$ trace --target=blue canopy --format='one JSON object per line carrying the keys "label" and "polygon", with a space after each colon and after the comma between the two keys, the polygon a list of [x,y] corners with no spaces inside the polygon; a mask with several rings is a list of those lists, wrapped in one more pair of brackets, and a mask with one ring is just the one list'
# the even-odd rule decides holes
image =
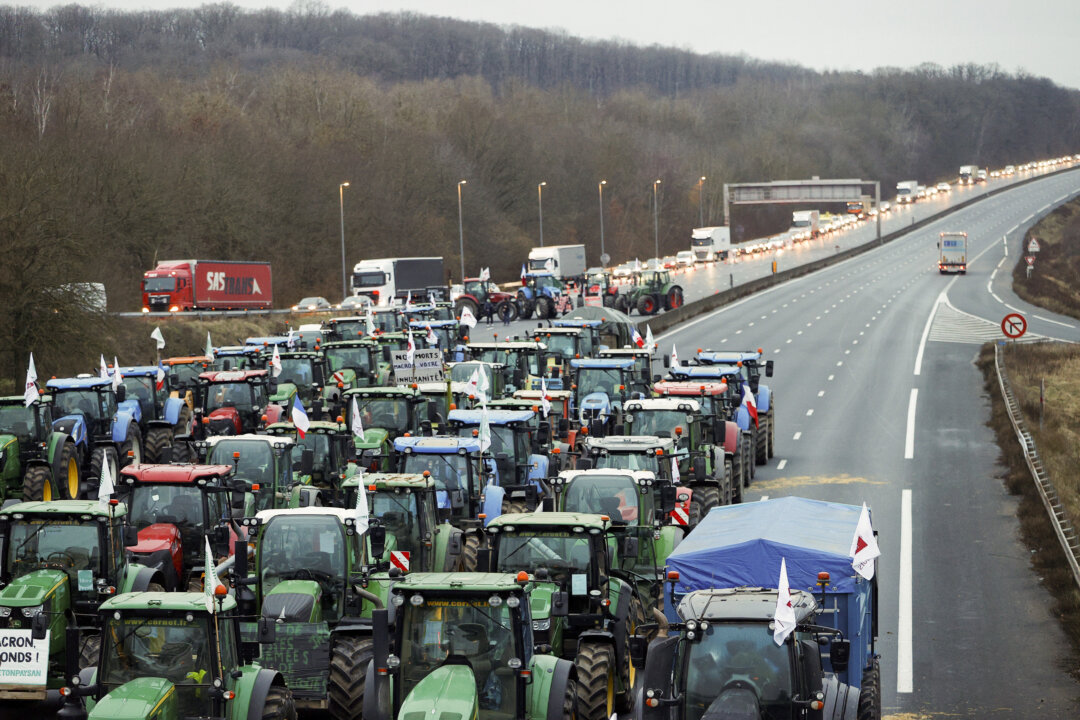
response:
{"label": "blue canopy", "polygon": [[781,558],[785,558],[790,588],[818,592],[816,585],[818,573],[827,570],[832,578],[828,593],[851,593],[856,591],[856,576],[848,554],[862,507],[794,497],[784,497],[765,501],[713,508],[668,557],[668,569],[681,573],[674,591],[679,595],[698,589],[746,586],[777,587]]}

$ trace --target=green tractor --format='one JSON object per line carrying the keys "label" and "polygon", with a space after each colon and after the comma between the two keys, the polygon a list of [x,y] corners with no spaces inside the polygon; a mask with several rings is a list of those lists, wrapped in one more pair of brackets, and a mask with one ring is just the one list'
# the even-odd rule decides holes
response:
{"label": "green tractor", "polygon": [[388,441],[392,442],[405,434],[413,435],[430,434],[430,424],[425,397],[414,387],[391,386],[358,388],[344,392],[344,404],[351,423],[352,401],[355,400],[364,430],[380,429],[386,432]]}
{"label": "green tractor", "polygon": [[0,500],[20,499],[49,501],[55,498],[65,497],[73,499],[78,497],[80,485],[80,470],[76,443],[68,434],[54,430],[53,424],[51,396],[43,395],[29,406],[25,405],[23,396],[0,397]]}
{"label": "green tractor", "polygon": [[[341,423],[322,421],[311,421],[303,439],[299,438],[295,426],[290,422],[275,423],[267,427],[267,434],[294,442],[300,454],[299,462],[292,467],[298,483],[294,491],[300,493],[299,503],[290,506],[324,505],[329,506],[352,507],[344,502],[343,483],[357,472],[359,459],[356,442],[367,438],[358,438],[345,431]],[[373,429],[372,433],[377,434],[385,431]]]}
{"label": "green tractor", "polygon": [[[233,465],[232,483],[242,483],[246,493],[250,493],[254,501],[254,510],[302,506],[318,504],[319,491],[310,484],[313,471],[313,452],[296,444],[292,438],[272,435],[245,434],[237,436],[215,436],[195,444],[204,465]],[[234,510],[242,511],[244,507],[234,506]]]}
{"label": "green tractor", "polygon": [[345,507],[356,507],[356,495],[363,484],[368,497],[371,522],[385,528],[386,538],[382,555],[373,559],[380,563],[380,567],[389,570],[393,563],[410,572],[442,572],[456,570],[460,564],[465,535],[438,512],[435,483],[430,474],[368,473],[363,475],[354,475],[344,481]]}
{"label": "green tractor", "polygon": [[[283,672],[300,708],[328,710],[334,719],[359,718],[364,687],[364,669],[372,654],[370,611],[384,606],[389,578],[373,579],[371,557],[381,556],[386,532],[374,526],[369,532],[358,520],[354,509],[318,507],[262,511],[241,521],[249,536],[237,542],[233,572],[242,615],[276,623],[276,643],[263,647],[262,662]],[[258,624],[244,623],[244,637],[257,637]],[[247,548],[254,548],[250,568]]]}
{"label": "green tractor", "polygon": [[668,311],[676,309],[682,306],[684,301],[684,295],[682,287],[673,281],[667,269],[643,270],[638,276],[636,282],[625,295],[619,297],[625,297],[625,312],[630,313],[635,309],[642,315],[653,315],[662,309]]}
{"label": "green tractor", "polygon": [[[364,720],[383,720],[454,717],[469,720],[573,720],[577,717],[578,679],[574,663],[536,650],[536,626],[550,615],[551,583],[534,582],[525,574],[460,573],[409,574],[394,584],[391,602],[395,618],[391,625],[387,609],[373,612],[374,657],[367,669],[363,713]],[[540,606],[540,617],[533,611]]]}
{"label": "green tractor", "polygon": [[343,393],[348,390],[361,387],[383,386],[389,384],[391,366],[387,363],[381,361],[382,356],[377,344],[370,340],[352,339],[328,342],[321,345],[325,365],[324,374],[326,379],[322,394],[323,411],[333,417],[345,414],[346,409],[343,400]]}
{"label": "green tractor", "polygon": [[507,393],[512,393],[518,390],[538,390],[541,385],[541,377],[547,372],[546,361],[548,353],[546,345],[535,341],[505,341],[501,342],[472,342],[465,346],[472,359],[500,365],[503,369],[504,383]]}
{"label": "green tractor", "polygon": [[[322,398],[324,382],[324,357],[317,345],[315,350],[302,350],[279,352],[281,371],[276,377],[276,389],[269,398],[270,403],[279,405],[288,411],[292,404],[292,395],[296,395],[304,407],[315,412],[317,417],[322,411]],[[267,368],[273,355],[273,350],[262,350]]]}
{"label": "green tractor", "polygon": [[[4,553],[0,574],[0,627],[17,635],[31,635],[31,624],[38,615],[46,618],[49,637],[48,688],[57,688],[62,685],[67,662],[67,642],[73,642],[72,653],[78,655],[80,666],[94,663],[100,638],[94,625],[99,605],[117,593],[163,589],[163,579],[159,571],[129,561],[125,548],[134,537],[134,530],[124,528],[126,506],[115,501],[103,507],[97,501],[79,500],[59,500],[52,502],[28,502],[11,504],[0,511],[0,545]],[[46,686],[8,686],[0,687],[0,700],[24,699],[45,699]]]}
{"label": "green tractor", "polygon": [[467,409],[473,406],[475,399],[470,397],[471,387],[468,383],[462,382],[447,381],[419,382],[416,387],[428,402],[428,417],[432,424],[432,429],[436,434],[445,433],[447,419],[450,411],[454,409]]}
{"label": "green tractor", "polygon": [[500,515],[486,527],[490,548],[478,565],[496,572],[529,572],[539,581],[551,582],[549,598],[534,597],[532,604],[534,642],[549,646],[556,657],[572,659],[577,670],[577,711],[584,720],[607,720],[614,712],[625,713],[633,709],[634,671],[628,653],[628,640],[645,620],[644,601],[634,585],[619,577],[617,556],[637,553],[629,536],[619,537],[613,530],[609,516],[581,513],[547,512]]}
{"label": "green tractor", "polygon": [[[74,675],[65,691],[66,703],[59,715],[68,719],[107,720],[150,718],[154,720],[179,720],[196,717],[229,720],[295,720],[296,712],[292,694],[281,673],[254,662],[260,644],[241,642],[236,599],[225,594],[225,586],[218,586],[218,594],[211,599],[204,593],[139,592],[117,596],[101,604],[100,615],[104,641],[97,664]],[[262,622],[259,643],[274,643],[274,622]]]}

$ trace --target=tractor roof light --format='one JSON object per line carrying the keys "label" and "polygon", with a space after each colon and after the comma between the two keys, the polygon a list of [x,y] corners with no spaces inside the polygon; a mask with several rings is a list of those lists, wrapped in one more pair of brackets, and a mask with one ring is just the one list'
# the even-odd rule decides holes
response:
{"label": "tractor roof light", "polygon": [[[523,585],[529,581],[529,576],[528,572],[524,571],[519,571],[516,577],[516,583]],[[516,604],[513,606],[516,607]]]}

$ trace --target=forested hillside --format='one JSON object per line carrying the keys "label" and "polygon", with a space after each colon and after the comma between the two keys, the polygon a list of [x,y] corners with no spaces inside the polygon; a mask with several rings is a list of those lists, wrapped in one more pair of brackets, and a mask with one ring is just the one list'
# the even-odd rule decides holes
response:
{"label": "forested hillside", "polygon": [[[306,294],[340,295],[339,182],[350,181],[343,204],[348,259],[401,254],[443,254],[458,276],[457,181],[466,178],[462,199],[467,270],[490,264],[496,279],[512,277],[538,235],[537,183],[547,181],[543,197],[545,242],[586,242],[593,264],[599,255],[598,182],[603,178],[606,249],[617,258],[653,255],[652,184],[658,177],[661,252],[681,250],[698,218],[698,178],[703,175],[706,222],[720,222],[722,182],[811,177],[862,177],[890,189],[897,179],[951,179],[960,164],[998,165],[1080,151],[1080,92],[986,66],[884,69],[871,74],[817,72],[742,58],[581,40],[557,33],[407,15],[356,16],[308,3],[290,11],[245,12],[229,5],[151,12],[119,12],[72,5],[43,12],[0,6],[0,241],[6,252],[0,271],[1,374],[21,374],[28,348],[57,366],[93,340],[93,324],[72,322],[65,282],[105,282],[112,311],[136,309],[140,274],[160,258],[271,259],[279,306]],[[747,233],[765,228],[760,219],[746,218]]]}

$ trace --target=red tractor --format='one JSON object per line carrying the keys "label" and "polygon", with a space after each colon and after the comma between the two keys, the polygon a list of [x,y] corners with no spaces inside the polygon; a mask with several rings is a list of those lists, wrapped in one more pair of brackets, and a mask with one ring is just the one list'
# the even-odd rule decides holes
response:
{"label": "red tractor", "polygon": [[254,432],[280,419],[281,409],[271,403],[270,396],[276,392],[276,383],[266,370],[233,370],[200,373],[197,383],[195,439],[203,439],[211,435],[237,435]]}
{"label": "red tractor", "polygon": [[472,314],[479,319],[479,313],[483,308],[486,302],[490,302],[496,317],[501,318],[508,312],[512,321],[518,318],[518,308],[513,294],[500,291],[496,284],[476,278],[467,278],[464,282],[462,295],[458,296],[455,302],[455,313],[459,318],[464,307],[468,307]]}

